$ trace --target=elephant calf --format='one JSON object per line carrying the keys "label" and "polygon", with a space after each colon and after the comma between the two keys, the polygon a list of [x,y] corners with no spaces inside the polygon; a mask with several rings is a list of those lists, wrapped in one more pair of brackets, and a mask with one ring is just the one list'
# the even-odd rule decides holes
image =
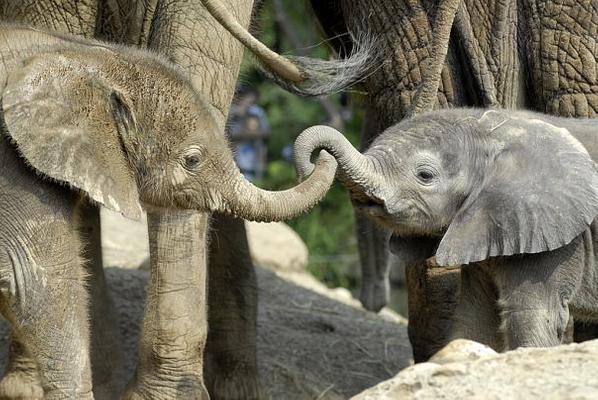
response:
{"label": "elephant calf", "polygon": [[339,164],[342,180],[352,193],[353,202],[376,221],[392,230],[390,246],[407,258],[423,260],[435,255],[435,263],[444,267],[462,267],[461,288],[452,329],[453,338],[467,338],[488,344],[499,350],[515,348],[519,346],[552,346],[561,343],[570,315],[577,319],[598,321],[598,273],[595,262],[598,251],[598,169],[586,149],[597,149],[598,120],[565,119],[529,112],[469,109],[456,109],[427,113],[401,122],[382,133],[363,155],[355,150],[341,134],[329,128],[319,127],[298,137],[295,147],[298,171],[303,175],[312,170],[309,156],[315,149],[325,149],[334,155]]}
{"label": "elephant calf", "polygon": [[[186,78],[168,62],[149,52],[41,32],[33,29],[0,25],[0,46],[2,94],[2,130],[0,134],[0,311],[13,325],[13,332],[37,362],[46,398],[92,398],[89,358],[87,301],[80,230],[81,208],[90,200],[134,218],[140,216],[142,205],[156,211],[170,209],[189,209],[230,213],[246,219],[268,221],[290,218],[310,208],[325,194],[333,180],[336,166],[331,158],[323,159],[310,180],[284,192],[265,192],[244,179],[235,165],[226,140],[220,133],[210,108]],[[172,321],[185,330],[185,321]]]}

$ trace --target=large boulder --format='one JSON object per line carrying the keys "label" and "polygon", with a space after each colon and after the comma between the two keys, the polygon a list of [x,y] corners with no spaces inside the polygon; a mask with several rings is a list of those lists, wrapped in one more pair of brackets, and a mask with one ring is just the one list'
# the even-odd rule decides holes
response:
{"label": "large boulder", "polygon": [[526,348],[499,354],[483,345],[473,342],[460,340],[450,343],[428,362],[417,364],[402,371],[395,377],[353,397],[352,400],[366,400],[415,399],[419,400],[458,399],[488,399],[555,400],[570,399],[583,400],[598,399],[598,340],[549,348]]}
{"label": "large boulder", "polygon": [[[296,232],[283,222],[271,223],[246,222],[246,226],[251,255],[253,263],[271,270],[283,273],[287,272],[292,273],[305,271],[308,260],[308,251],[305,244]],[[104,261],[105,265],[117,265],[124,268],[134,268],[149,269],[149,252],[147,226],[145,215],[140,221],[128,220],[120,214],[103,208],[101,212],[102,224],[102,244]]]}
{"label": "large boulder", "polygon": [[274,271],[293,272],[305,271],[308,261],[308,250],[305,244],[296,232],[287,225],[281,222],[268,223],[246,222],[246,227],[251,256],[254,264],[267,268]]}
{"label": "large boulder", "polygon": [[149,266],[149,243],[147,225],[145,214],[142,215],[142,219],[138,221],[127,219],[120,214],[102,207],[101,212],[102,238],[102,252],[104,265],[117,266],[124,268],[137,268],[141,267],[145,268]]}

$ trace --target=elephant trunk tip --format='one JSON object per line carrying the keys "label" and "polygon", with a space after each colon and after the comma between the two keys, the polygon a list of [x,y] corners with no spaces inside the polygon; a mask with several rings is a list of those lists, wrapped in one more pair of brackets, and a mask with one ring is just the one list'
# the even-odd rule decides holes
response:
{"label": "elephant trunk tip", "polygon": [[329,147],[326,139],[330,134],[337,135],[342,135],[341,133],[330,127],[322,125],[317,125],[305,129],[296,139],[294,144],[293,155],[296,172],[300,181],[304,180],[314,172],[315,165],[312,161],[312,155],[316,150],[320,150],[318,159],[322,162],[336,162],[335,158],[326,151]]}

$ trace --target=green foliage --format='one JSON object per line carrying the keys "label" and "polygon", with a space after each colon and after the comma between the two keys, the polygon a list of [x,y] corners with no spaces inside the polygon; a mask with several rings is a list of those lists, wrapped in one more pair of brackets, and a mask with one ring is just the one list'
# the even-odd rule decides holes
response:
{"label": "green foliage", "polygon": [[[354,232],[354,220],[352,208],[347,191],[336,183],[324,200],[309,213],[289,222],[306,243],[310,253],[309,271],[330,286],[352,287],[354,284],[349,277],[349,270],[357,261],[357,250]],[[269,163],[266,178],[257,184],[270,189],[278,189],[287,188],[296,184],[296,176],[293,166],[282,158],[282,149],[292,143],[300,132],[309,126],[327,123],[328,115],[318,99],[307,99],[288,93],[271,82],[264,79],[255,71],[253,60],[246,60],[242,68],[241,81],[245,84],[255,87],[259,94],[259,105],[265,109],[273,132],[268,141],[268,157]],[[260,16],[259,32],[258,36],[269,46],[282,53],[297,54],[275,24],[271,2],[267,1]],[[310,46],[316,44],[321,40],[314,25],[306,24],[306,21],[315,21],[315,18],[306,18],[307,11],[301,2],[284,2],[288,19],[297,36]],[[357,144],[363,115],[358,104],[352,104],[351,110],[352,118],[346,122],[344,132],[351,142]],[[331,56],[326,46],[322,45],[309,49],[308,55],[312,57],[326,58]],[[341,109],[340,95],[335,95],[330,98],[337,111]]]}

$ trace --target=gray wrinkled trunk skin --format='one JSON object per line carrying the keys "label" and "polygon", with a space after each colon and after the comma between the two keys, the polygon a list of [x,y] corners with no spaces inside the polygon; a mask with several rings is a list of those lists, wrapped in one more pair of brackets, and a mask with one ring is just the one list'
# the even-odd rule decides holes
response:
{"label": "gray wrinkled trunk skin", "polygon": [[[562,116],[595,117],[598,111],[598,95],[595,90],[597,56],[595,52],[596,12],[589,3],[580,3],[573,0],[539,0],[526,2],[494,0],[464,0],[456,19],[438,94],[438,107],[472,106],[518,108],[529,108]],[[368,116],[376,116],[379,129],[366,130],[364,140],[368,141],[383,130],[404,118],[423,75],[421,70],[429,53],[426,47],[431,38],[431,27],[438,1],[432,0],[407,1],[341,0],[342,16],[328,10],[318,15],[329,35],[343,33],[338,21],[344,18],[347,29],[355,36],[367,31],[379,40],[377,69],[364,80],[367,96]],[[424,265],[416,264],[407,267],[410,319],[409,331],[416,360],[423,361],[436,351],[450,335],[452,316],[458,300],[459,279],[455,279],[455,272],[448,274],[435,274]],[[383,251],[383,243],[378,243],[361,247],[371,254],[361,258],[372,260],[361,267],[373,270],[365,275],[366,285],[374,286],[377,271],[384,270],[386,259],[372,255]],[[434,327],[435,339],[430,336],[430,326]],[[369,232],[361,223],[358,231]],[[316,9],[327,9],[314,1]],[[372,310],[380,305],[366,304]],[[579,53],[579,58],[566,56]],[[359,241],[367,241],[363,233]]]}
{"label": "gray wrinkled trunk skin", "polygon": [[[114,379],[120,371],[121,366],[120,341],[120,334],[112,301],[107,290],[102,261],[100,220],[98,208],[89,204],[83,204],[81,208],[81,224],[83,251],[87,262],[85,266],[89,275],[88,284],[91,292],[89,301],[91,326],[91,348],[92,370],[95,396],[100,399],[114,398],[118,389],[114,383]],[[0,19],[43,29],[55,30],[90,37],[94,35],[99,0],[89,0],[73,2],[58,5],[53,2],[46,7],[35,6],[36,0],[8,0],[0,3]],[[18,336],[11,335],[11,360],[6,371],[5,377],[0,383],[0,393],[11,392],[9,398],[35,398],[30,393],[37,393],[41,390],[37,370],[32,367],[36,364],[30,359],[23,343],[17,342]]]}

